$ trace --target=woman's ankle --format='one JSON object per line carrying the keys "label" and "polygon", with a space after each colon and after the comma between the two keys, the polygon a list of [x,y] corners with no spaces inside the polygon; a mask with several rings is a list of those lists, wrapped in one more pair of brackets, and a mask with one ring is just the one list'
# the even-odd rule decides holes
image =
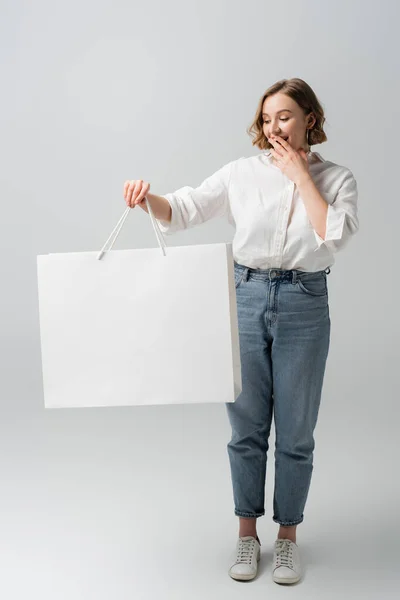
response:
{"label": "woman's ankle", "polygon": [[239,517],[239,537],[251,536],[257,539],[258,542],[261,546],[261,543],[258,537],[256,529],[256,525],[257,521],[256,518]]}

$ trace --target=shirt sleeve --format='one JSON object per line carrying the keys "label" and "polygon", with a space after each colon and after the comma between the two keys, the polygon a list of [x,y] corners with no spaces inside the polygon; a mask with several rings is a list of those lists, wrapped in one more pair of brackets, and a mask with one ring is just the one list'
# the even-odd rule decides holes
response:
{"label": "shirt sleeve", "polygon": [[314,232],[317,243],[316,252],[324,243],[331,252],[337,252],[345,247],[350,239],[359,229],[358,208],[358,194],[357,183],[352,172],[348,170],[333,202],[328,204],[325,239],[322,239],[314,229]]}
{"label": "shirt sleeve", "polygon": [[161,220],[157,220],[162,233],[168,235],[178,231],[190,228],[203,223],[211,219],[223,216],[229,217],[230,211],[228,193],[232,161],[224,166],[207,178],[197,187],[184,186],[172,193],[168,193],[163,195],[169,203],[172,211],[171,222]]}

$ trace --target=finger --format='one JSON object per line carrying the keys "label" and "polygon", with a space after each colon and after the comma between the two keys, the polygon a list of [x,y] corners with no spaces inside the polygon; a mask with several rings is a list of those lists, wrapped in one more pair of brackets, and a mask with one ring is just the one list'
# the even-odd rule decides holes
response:
{"label": "finger", "polygon": [[137,190],[141,185],[141,180],[132,180],[130,183],[128,190],[128,204],[132,209],[135,198],[137,194]]}
{"label": "finger", "polygon": [[132,193],[134,188],[135,180],[130,180],[132,181],[128,181],[128,183],[126,193],[126,202],[129,207],[132,195]]}
{"label": "finger", "polygon": [[[279,147],[276,141],[271,139],[269,139],[270,143],[273,145],[273,149],[271,149],[271,153],[274,150],[276,154],[280,157],[281,157],[283,153],[283,149]],[[276,143],[276,147],[275,145]]]}
{"label": "finger", "polygon": [[276,139],[277,143],[286,150],[289,151],[293,148],[288,143],[288,142],[279,136],[277,136]]}
{"label": "finger", "polygon": [[271,153],[273,157],[276,162],[280,162],[279,161],[281,157],[274,149],[271,149]]}
{"label": "finger", "polygon": [[124,185],[124,190],[123,192],[124,196],[125,201],[126,199],[127,191],[130,183],[129,179],[128,181],[126,181]]}
{"label": "finger", "polygon": [[147,184],[144,184],[141,191],[137,197],[135,203],[135,204],[139,204],[144,198],[148,192],[150,186],[147,182]]}
{"label": "finger", "polygon": [[140,184],[140,179],[131,179],[133,180],[129,182],[128,192],[127,197],[128,205],[132,207],[132,203],[134,200],[136,196],[135,191]]}
{"label": "finger", "polygon": [[143,180],[137,180],[133,191],[131,202],[131,207],[134,207],[136,203],[136,199],[141,190],[143,182],[141,181]]}

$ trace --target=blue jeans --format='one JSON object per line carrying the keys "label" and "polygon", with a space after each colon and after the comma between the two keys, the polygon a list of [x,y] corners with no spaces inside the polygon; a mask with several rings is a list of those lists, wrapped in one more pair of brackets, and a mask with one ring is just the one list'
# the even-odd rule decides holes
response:
{"label": "blue jeans", "polygon": [[242,375],[242,391],[234,403],[225,403],[232,430],[232,437],[227,446],[231,470],[235,515],[242,517],[259,517],[265,514],[264,499],[268,442],[273,412],[275,425],[275,477],[273,507],[273,521],[285,526],[297,525],[302,522],[313,469],[314,431],[316,425],[330,340],[330,319],[328,301],[327,274],[330,270],[314,272],[273,269],[252,269],[234,262]]}

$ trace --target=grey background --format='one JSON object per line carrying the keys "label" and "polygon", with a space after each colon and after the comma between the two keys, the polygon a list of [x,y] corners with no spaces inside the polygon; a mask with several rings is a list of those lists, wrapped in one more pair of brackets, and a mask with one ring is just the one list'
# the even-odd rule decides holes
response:
{"label": "grey background", "polygon": [[[360,232],[338,256],[329,278],[332,336],[316,438],[313,476],[303,524],[296,531],[307,573],[294,594],[309,598],[349,596],[394,598],[399,579],[399,486],[397,481],[399,324],[398,305],[398,97],[398,4],[394,1],[279,2],[222,0],[146,2],[70,0],[66,2],[1,1],[1,77],[1,185],[0,508],[0,596],[5,598],[118,599],[232,597],[273,598],[285,592],[271,580],[272,547],[279,527],[272,520],[274,432],[271,436],[266,489],[266,516],[257,521],[263,550],[258,576],[248,591],[228,576],[238,534],[226,447],[231,434],[224,405],[160,406],[45,411],[43,404],[36,271],[37,254],[100,249],[125,208],[122,192],[124,180],[141,178],[151,182],[151,192],[162,194],[186,185],[197,185],[227,161],[257,153],[246,132],[263,91],[280,78],[301,77],[312,86],[326,110],[328,143],[313,147],[326,158],[350,168],[358,181]],[[132,212],[114,248],[156,247],[156,241],[148,216],[138,208]],[[168,245],[232,241],[233,228],[222,218],[167,238]]]}

